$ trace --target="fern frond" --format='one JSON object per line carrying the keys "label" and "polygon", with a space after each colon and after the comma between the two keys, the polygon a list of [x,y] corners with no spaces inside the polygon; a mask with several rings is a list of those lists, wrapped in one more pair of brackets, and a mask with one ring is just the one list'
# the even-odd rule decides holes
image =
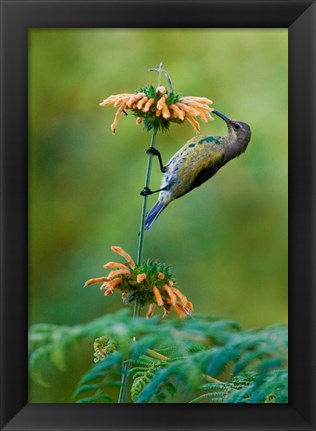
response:
{"label": "fern frond", "polygon": [[49,387],[50,385],[43,377],[42,375],[41,366],[44,360],[48,359],[52,352],[52,346],[48,344],[49,345],[43,345],[38,348],[33,352],[31,354],[29,358],[29,367],[31,375],[31,376],[35,382],[44,387]]}
{"label": "fern frond", "polygon": [[[159,320],[158,316],[148,320],[144,318],[132,319],[128,310],[124,309],[118,313],[107,315],[86,324],[72,326],[34,325],[30,328],[29,342],[30,356],[30,374],[35,381],[47,387],[49,382],[47,370],[51,367],[65,371],[69,357],[68,352],[83,341],[89,341],[91,346],[91,367],[82,377],[74,393],[75,402],[115,402],[121,380],[123,362],[129,360],[129,372],[133,379],[131,394],[133,401],[137,403],[162,402],[174,401],[182,403],[183,393],[191,394],[191,402],[217,402],[230,403],[234,402],[249,403],[287,402],[287,325],[275,325],[267,328],[242,331],[236,322],[228,320],[220,320],[206,316],[197,316],[193,319],[177,320]],[[93,365],[93,343],[97,349],[99,363]]]}
{"label": "fern frond", "polygon": [[[109,388],[114,388],[116,393],[121,381],[121,369],[122,357],[120,352],[114,352],[105,357],[103,361],[99,362],[88,371],[81,379],[78,384],[76,389],[73,394],[73,398],[78,402],[87,402],[85,401],[81,401],[87,399],[87,394],[91,394],[89,398],[91,403],[98,403],[102,399],[108,400],[104,402],[113,402],[113,398],[108,393]],[[86,394],[83,398],[79,398],[82,394]]]}

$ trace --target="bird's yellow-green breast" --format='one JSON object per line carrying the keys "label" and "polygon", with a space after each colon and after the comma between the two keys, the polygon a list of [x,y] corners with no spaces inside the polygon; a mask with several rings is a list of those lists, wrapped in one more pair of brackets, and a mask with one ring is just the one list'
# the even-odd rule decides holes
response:
{"label": "bird's yellow-green breast", "polygon": [[223,162],[224,150],[222,143],[223,138],[219,136],[199,135],[189,140],[170,160],[167,164],[167,172],[163,181],[164,185],[170,184],[174,184],[176,188],[176,195],[179,197],[201,184],[208,178],[215,174],[221,166]]}

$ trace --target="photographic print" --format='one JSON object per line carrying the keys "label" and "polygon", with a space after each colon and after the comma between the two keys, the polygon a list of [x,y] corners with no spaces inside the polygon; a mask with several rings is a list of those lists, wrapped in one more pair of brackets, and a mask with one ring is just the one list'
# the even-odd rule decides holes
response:
{"label": "photographic print", "polygon": [[109,28],[105,29],[29,28],[28,33],[28,132],[29,374],[29,403],[288,403],[288,32],[286,28],[226,28],[141,29]]}

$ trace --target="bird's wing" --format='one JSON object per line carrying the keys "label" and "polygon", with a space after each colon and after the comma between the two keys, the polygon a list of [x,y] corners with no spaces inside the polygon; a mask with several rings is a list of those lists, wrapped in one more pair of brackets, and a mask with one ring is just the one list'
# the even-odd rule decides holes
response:
{"label": "bird's wing", "polygon": [[197,187],[213,176],[218,170],[222,166],[224,157],[223,154],[224,150],[221,145],[211,140],[209,136],[205,135],[201,135],[193,138],[175,154],[167,164],[167,172],[164,178],[164,186],[174,187],[174,193],[179,197],[196,187]]}
{"label": "bird's wing", "polygon": [[186,144],[177,151],[168,162],[166,166],[172,168],[177,165],[183,161],[191,158],[192,156],[197,157],[207,151],[218,153],[221,137],[219,136],[212,136],[204,134],[205,135],[199,135],[195,136],[189,140]]}
{"label": "bird's wing", "polygon": [[215,175],[218,170],[223,166],[224,160],[224,155],[219,153],[215,153],[212,159],[212,162],[205,166],[200,169],[196,174],[191,184],[190,190],[199,186]]}

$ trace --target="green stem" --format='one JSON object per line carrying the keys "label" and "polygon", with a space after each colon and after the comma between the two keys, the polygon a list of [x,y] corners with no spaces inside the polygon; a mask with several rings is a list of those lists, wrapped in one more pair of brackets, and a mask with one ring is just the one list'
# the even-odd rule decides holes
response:
{"label": "green stem", "polygon": [[[140,265],[142,260],[142,256],[144,239],[144,231],[145,219],[147,203],[147,194],[143,199],[141,214],[140,228],[138,236],[138,244],[136,264]],[[129,380],[128,375],[130,367],[129,362],[125,361],[122,368],[122,378],[120,391],[119,396],[118,403],[126,403],[127,389],[129,385]],[[153,155],[149,154],[146,172],[145,179],[145,187],[149,187]],[[139,317],[140,311],[140,303],[136,300],[134,305],[133,316],[134,319]],[[153,129],[151,140],[150,147],[154,147],[157,133],[157,129]]]}
{"label": "green stem", "polygon": [[[136,261],[137,265],[141,265],[142,257],[144,238],[144,230],[146,210],[147,204],[147,200],[148,196],[146,194],[143,199],[141,214],[140,228],[138,236],[138,243],[137,256]],[[152,163],[153,154],[149,154],[146,172],[145,179],[145,187],[149,187]],[[135,301],[133,314],[133,318],[137,318],[140,313],[140,305],[138,301]],[[151,139],[150,147],[154,147],[157,133],[157,129],[154,127]]]}
{"label": "green stem", "polygon": [[[148,196],[147,195],[143,197],[143,201],[141,213],[141,218],[139,234],[138,241],[138,246],[136,263],[139,265],[141,264],[143,247],[144,229],[146,211],[147,201]],[[145,187],[149,187],[150,178],[152,163],[153,154],[149,154],[145,179]],[[157,133],[157,129],[154,129],[152,134],[150,146],[152,148],[154,147]]]}
{"label": "green stem", "polygon": [[[137,265],[141,265],[142,257],[144,238],[144,231],[145,219],[147,203],[147,194],[143,198],[141,214],[140,228],[138,236],[138,243],[136,263]],[[127,390],[129,386],[129,373],[130,365],[128,361],[125,361],[122,366],[122,377],[118,403],[126,403],[127,395]],[[145,178],[145,187],[149,187],[151,171],[153,154],[149,154]],[[139,301],[135,300],[133,314],[133,320],[140,316],[140,306]],[[161,84],[161,75],[162,71],[166,72],[162,68],[162,63],[160,63],[158,68],[149,69],[152,71],[158,71],[158,86],[162,85]],[[152,134],[151,140],[150,147],[154,147],[156,139],[157,131],[154,127]],[[168,74],[169,81],[171,81]]]}
{"label": "green stem", "polygon": [[128,362],[126,361],[124,361],[122,365],[122,374],[120,390],[118,399],[118,403],[126,403],[128,383],[128,375],[130,367]]}

